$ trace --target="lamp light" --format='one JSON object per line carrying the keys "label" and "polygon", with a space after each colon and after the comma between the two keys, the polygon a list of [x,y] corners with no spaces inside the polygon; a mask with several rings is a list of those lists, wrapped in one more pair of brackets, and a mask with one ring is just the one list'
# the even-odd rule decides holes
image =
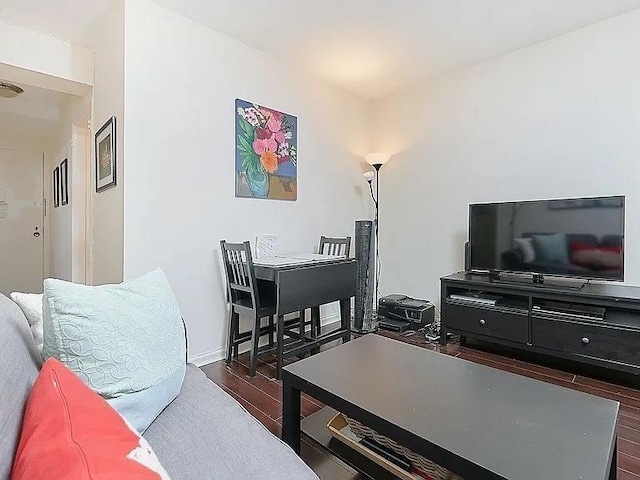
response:
{"label": "lamp light", "polygon": [[369,170],[365,172],[364,171],[363,176],[368,183],[371,184],[375,176],[375,171],[371,170]]}
{"label": "lamp light", "polygon": [[23,93],[25,93],[23,89],[15,85],[7,83],[0,81],[0,98],[14,98]]}
{"label": "lamp light", "polygon": [[370,153],[365,155],[365,161],[376,168],[378,171],[380,167],[388,162],[390,158],[390,154],[381,152],[374,153]]}

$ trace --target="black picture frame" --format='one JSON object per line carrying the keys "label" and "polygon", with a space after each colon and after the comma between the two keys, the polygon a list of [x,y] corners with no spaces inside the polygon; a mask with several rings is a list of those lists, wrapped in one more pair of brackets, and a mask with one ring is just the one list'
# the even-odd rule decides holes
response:
{"label": "black picture frame", "polygon": [[95,161],[95,172],[96,192],[101,192],[117,185],[116,124],[116,117],[112,116],[98,131],[95,135],[94,143]]}
{"label": "black picture frame", "polygon": [[53,172],[53,206],[57,208],[60,204],[60,168],[56,167]]}
{"label": "black picture frame", "polygon": [[68,179],[68,159],[66,159],[61,162],[60,167],[60,194],[61,200],[60,202],[62,206],[69,204]]}

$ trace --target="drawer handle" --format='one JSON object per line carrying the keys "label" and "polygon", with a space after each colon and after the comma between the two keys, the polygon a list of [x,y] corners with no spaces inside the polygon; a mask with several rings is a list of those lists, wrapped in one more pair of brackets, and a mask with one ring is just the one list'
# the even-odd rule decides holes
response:
{"label": "drawer handle", "polygon": [[486,323],[487,322],[483,319],[480,319],[479,323],[481,324],[479,325],[485,325]]}
{"label": "drawer handle", "polygon": [[588,337],[583,337],[581,340],[583,344],[588,345],[590,341]]}

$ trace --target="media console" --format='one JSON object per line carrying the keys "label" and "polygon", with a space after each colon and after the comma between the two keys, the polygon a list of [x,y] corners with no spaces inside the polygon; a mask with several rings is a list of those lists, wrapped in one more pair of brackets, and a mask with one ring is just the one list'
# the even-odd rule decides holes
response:
{"label": "media console", "polygon": [[494,284],[488,275],[460,272],[441,278],[441,344],[445,345],[447,341],[447,332],[459,334],[462,345],[468,337],[625,372],[640,375],[640,288],[616,284],[601,284],[587,283],[579,290],[547,285],[500,282]]}

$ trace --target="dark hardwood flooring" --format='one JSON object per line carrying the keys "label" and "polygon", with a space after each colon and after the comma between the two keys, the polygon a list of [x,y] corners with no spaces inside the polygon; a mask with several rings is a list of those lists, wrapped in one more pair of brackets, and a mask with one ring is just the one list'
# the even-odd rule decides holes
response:
{"label": "dark hardwood flooring", "polygon": [[[530,358],[519,353],[507,350],[475,346],[480,348],[461,347],[457,344],[449,344],[445,348],[427,341],[421,333],[406,337],[381,330],[379,334],[488,366],[595,395],[615,400],[620,402],[618,434],[618,480],[640,480],[640,390],[632,387],[606,381],[596,377],[600,372],[593,373],[571,364],[542,364],[536,358],[536,363],[532,363]],[[260,360],[257,375],[253,378],[248,376],[248,354],[243,354],[229,366],[222,361],[201,367],[206,375],[239,402],[274,434],[280,437],[282,422],[282,385],[275,379],[275,356],[266,356]],[[335,457],[305,439],[302,446],[301,456],[322,480],[364,480],[364,476],[359,474]],[[305,417],[317,411],[324,405],[306,395],[302,401],[302,413]]]}

